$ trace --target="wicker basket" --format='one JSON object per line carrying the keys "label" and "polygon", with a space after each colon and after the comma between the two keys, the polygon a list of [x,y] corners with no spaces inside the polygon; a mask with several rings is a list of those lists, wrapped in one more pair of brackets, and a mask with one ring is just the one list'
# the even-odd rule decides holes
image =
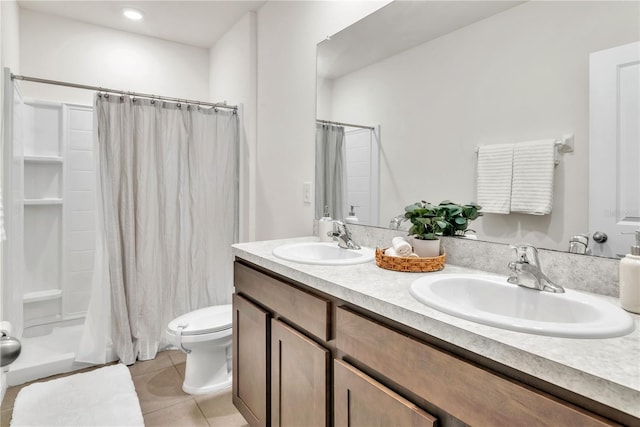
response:
{"label": "wicker basket", "polygon": [[386,249],[376,248],[375,257],[377,266],[385,269],[404,272],[429,272],[442,270],[445,267],[446,253],[443,252],[440,256],[427,258],[405,257],[399,257],[389,256],[384,253]]}

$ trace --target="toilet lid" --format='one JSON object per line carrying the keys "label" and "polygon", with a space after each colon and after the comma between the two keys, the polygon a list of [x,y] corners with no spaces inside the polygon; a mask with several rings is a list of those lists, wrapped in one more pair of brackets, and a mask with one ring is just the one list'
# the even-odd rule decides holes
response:
{"label": "toilet lid", "polygon": [[174,333],[180,325],[188,325],[182,330],[182,335],[193,335],[211,333],[232,328],[232,304],[226,305],[213,306],[193,311],[180,316],[173,320],[168,325],[168,330]]}

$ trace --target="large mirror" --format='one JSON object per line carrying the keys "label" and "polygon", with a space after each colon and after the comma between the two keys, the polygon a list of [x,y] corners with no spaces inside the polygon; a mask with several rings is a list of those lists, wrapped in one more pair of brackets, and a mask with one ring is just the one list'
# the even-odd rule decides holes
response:
{"label": "large mirror", "polygon": [[[588,234],[590,253],[614,257],[618,251],[594,242],[592,236],[595,231],[589,221],[590,67],[592,53],[640,41],[640,2],[586,1],[520,2],[496,1],[395,1],[317,45],[317,119],[357,126],[344,126],[345,132],[368,132],[369,150],[375,150],[377,156],[369,198],[373,206],[360,222],[385,228],[409,204],[423,199],[436,204],[443,200],[465,203],[476,200],[478,148],[487,145],[560,138],[569,134],[573,135],[574,152],[559,154],[553,176],[552,209],[550,214],[538,215],[518,213],[485,215],[471,224],[479,239],[505,243],[529,242],[539,247],[567,251],[571,236]],[[637,196],[627,208],[628,216],[640,222],[640,203]],[[636,172],[640,153],[636,133],[630,137]],[[360,205],[362,200],[350,201],[346,191],[344,218],[350,205]],[[627,182],[640,179],[637,174],[619,178]],[[615,230],[599,230],[611,233],[609,243],[621,233]],[[631,192],[640,193],[639,184],[631,184]],[[632,243],[632,236],[623,236],[626,247]],[[616,173],[606,165],[599,173]],[[629,70],[638,77],[638,63]],[[638,128],[637,116],[630,129]],[[612,211],[617,207],[602,206]]]}

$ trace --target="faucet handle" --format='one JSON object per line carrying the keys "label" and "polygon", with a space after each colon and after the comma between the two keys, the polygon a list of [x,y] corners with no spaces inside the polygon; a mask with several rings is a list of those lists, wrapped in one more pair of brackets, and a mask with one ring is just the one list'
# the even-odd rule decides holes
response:
{"label": "faucet handle", "polygon": [[535,265],[539,265],[538,252],[537,248],[531,244],[523,243],[525,244],[511,245],[510,244],[510,248],[514,250],[515,257],[517,262],[522,262],[531,264]]}
{"label": "faucet handle", "polygon": [[346,225],[343,221],[338,220],[334,220],[333,223],[333,228],[335,232],[343,233],[349,235],[349,231]]}

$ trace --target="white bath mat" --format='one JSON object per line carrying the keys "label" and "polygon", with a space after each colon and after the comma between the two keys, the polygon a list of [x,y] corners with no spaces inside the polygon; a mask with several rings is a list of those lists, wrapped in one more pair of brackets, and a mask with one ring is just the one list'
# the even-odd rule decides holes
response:
{"label": "white bath mat", "polygon": [[129,370],[124,364],[118,364],[45,382],[35,383],[20,390],[14,405],[11,426],[67,426],[144,426],[140,405]]}

